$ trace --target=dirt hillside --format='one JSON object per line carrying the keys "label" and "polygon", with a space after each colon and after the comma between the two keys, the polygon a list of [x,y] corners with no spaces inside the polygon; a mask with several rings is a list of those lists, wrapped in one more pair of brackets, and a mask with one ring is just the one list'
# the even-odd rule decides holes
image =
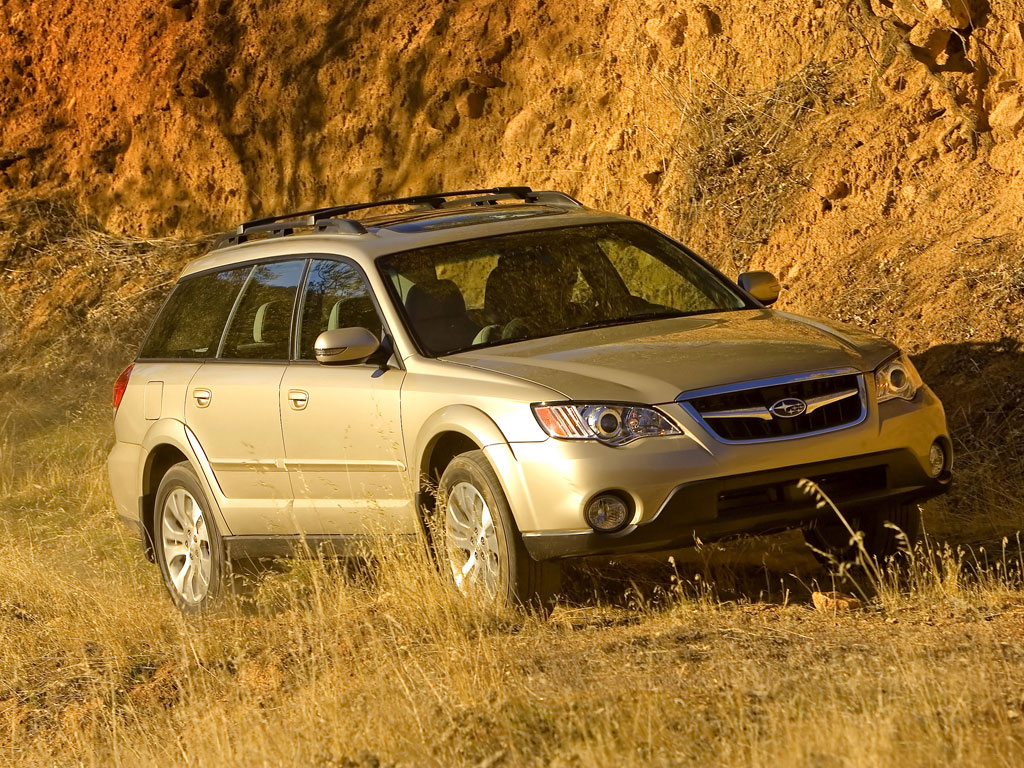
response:
{"label": "dirt hillside", "polygon": [[[86,232],[133,238],[194,237],[260,213],[403,193],[513,183],[566,190],[592,206],[636,216],[669,230],[733,274],[749,267],[775,270],[786,288],[780,307],[868,327],[908,347],[947,402],[963,458],[998,455],[997,481],[1024,471],[1024,269],[1024,3],[1018,0],[777,0],[752,5],[730,0],[524,3],[355,1],[332,4],[181,0],[90,5],[63,0],[9,0],[0,6],[0,196],[7,201],[0,229],[0,346],[9,370],[82,319],[120,332],[138,326],[192,246],[145,258],[147,239],[114,254],[90,248]],[[969,476],[965,499],[990,498],[992,478],[980,470]],[[133,335],[114,356],[130,357]],[[70,237],[75,248],[53,251]]]}

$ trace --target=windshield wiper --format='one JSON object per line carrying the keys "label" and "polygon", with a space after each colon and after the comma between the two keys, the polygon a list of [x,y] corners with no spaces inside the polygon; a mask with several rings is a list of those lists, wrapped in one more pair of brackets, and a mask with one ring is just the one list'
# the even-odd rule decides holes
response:
{"label": "windshield wiper", "polygon": [[644,321],[656,319],[664,319],[684,317],[691,313],[687,313],[676,310],[660,310],[656,311],[624,316],[617,318],[590,321],[582,324],[573,326],[567,330],[572,331],[582,329],[598,328],[628,323],[636,321]]}

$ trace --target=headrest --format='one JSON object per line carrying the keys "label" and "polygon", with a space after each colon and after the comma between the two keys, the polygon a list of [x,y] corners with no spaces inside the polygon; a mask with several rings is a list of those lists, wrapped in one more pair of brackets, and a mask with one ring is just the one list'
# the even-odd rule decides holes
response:
{"label": "headrest", "polygon": [[272,301],[262,304],[256,311],[253,326],[253,342],[260,343],[280,341],[282,337],[287,338],[290,322],[289,312],[290,308],[284,301]]}
{"label": "headrest", "polygon": [[341,299],[334,303],[329,314],[327,329],[332,330],[341,327],[363,327],[374,332],[380,328],[380,322],[372,300],[368,294],[361,294]]}
{"label": "headrest", "polygon": [[508,259],[502,257],[495,269],[489,274],[485,286],[484,307],[491,322],[504,324],[514,318],[532,314],[536,293],[528,272],[521,271],[511,264]]}
{"label": "headrest", "polygon": [[347,301],[345,298],[334,303],[331,309],[328,320],[327,330],[333,330],[339,327],[340,316],[342,305]]}
{"label": "headrest", "polygon": [[443,317],[447,318],[464,315],[466,311],[465,300],[455,283],[450,280],[436,280],[427,282],[418,283],[410,289],[406,301],[406,309],[410,317],[420,320]]}

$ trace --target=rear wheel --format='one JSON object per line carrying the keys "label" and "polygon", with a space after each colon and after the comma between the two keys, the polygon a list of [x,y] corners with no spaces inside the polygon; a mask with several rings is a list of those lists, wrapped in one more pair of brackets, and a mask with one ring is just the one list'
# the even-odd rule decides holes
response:
{"label": "rear wheel", "polygon": [[155,500],[154,545],[156,558],[166,586],[176,606],[185,613],[198,613],[209,609],[221,594],[223,585],[224,561],[220,536],[210,511],[210,507],[196,474],[188,463],[182,462],[172,467],[162,478]]}
{"label": "rear wheel", "polygon": [[438,539],[437,553],[445,570],[459,589],[468,594],[478,594],[487,599],[500,601],[507,605],[525,605],[545,610],[549,609],[560,586],[561,568],[556,562],[535,561],[526,550],[496,473],[482,451],[471,451],[455,457],[446,468],[439,482],[437,511]]}
{"label": "rear wheel", "polygon": [[[921,525],[921,510],[916,504],[890,503],[876,508],[845,516],[852,529],[863,533],[863,547],[868,556],[884,568],[908,547],[912,547],[919,537]],[[846,526],[833,515],[818,520],[803,532],[806,542],[816,551],[816,555],[828,565],[856,561],[859,551]]]}

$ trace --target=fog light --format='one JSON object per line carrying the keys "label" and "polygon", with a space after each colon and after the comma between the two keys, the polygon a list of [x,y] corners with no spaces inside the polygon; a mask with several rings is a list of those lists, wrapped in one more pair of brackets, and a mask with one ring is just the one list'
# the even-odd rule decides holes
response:
{"label": "fog light", "polygon": [[946,461],[946,452],[940,441],[936,440],[931,446],[929,454],[929,460],[931,475],[933,477],[937,477],[941,474],[945,467]]}
{"label": "fog light", "polygon": [[620,496],[610,493],[605,493],[597,496],[588,503],[585,510],[585,516],[589,525],[597,531],[602,532],[612,532],[625,528],[631,517],[631,512],[626,502]]}

